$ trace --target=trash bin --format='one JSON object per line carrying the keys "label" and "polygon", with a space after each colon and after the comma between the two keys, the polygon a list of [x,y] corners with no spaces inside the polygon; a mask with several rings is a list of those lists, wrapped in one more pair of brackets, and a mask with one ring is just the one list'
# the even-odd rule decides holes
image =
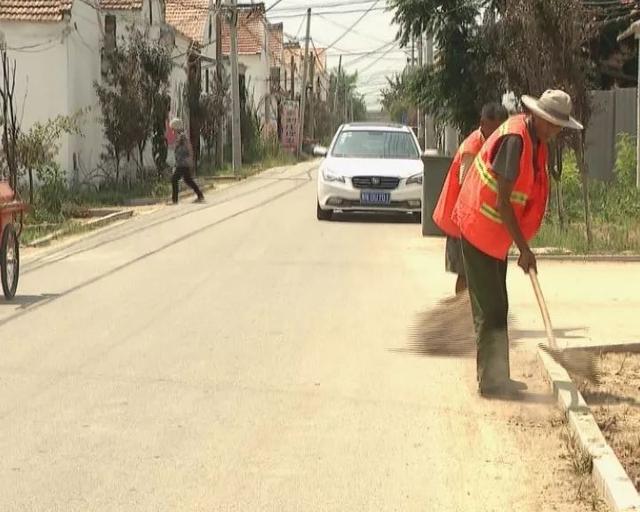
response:
{"label": "trash bin", "polygon": [[443,188],[446,177],[452,161],[451,157],[440,155],[435,152],[427,151],[422,158],[424,165],[422,213],[422,232],[423,236],[444,236],[444,234],[433,221],[432,216]]}

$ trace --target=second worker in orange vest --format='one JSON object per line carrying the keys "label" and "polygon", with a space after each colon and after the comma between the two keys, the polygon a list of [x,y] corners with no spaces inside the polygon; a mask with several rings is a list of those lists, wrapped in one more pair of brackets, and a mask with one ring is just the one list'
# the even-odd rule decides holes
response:
{"label": "second worker in orange vest", "polygon": [[482,395],[510,394],[526,389],[526,385],[510,379],[508,335],[507,330],[508,300],[506,284],[507,258],[510,247],[514,242],[520,253],[518,264],[526,272],[536,267],[536,259],[528,244],[539,229],[545,213],[549,191],[547,168],[547,145],[563,128],[582,129],[582,125],[571,117],[572,100],[564,91],[548,90],[538,99],[523,95],[522,102],[529,113],[511,117],[486,141],[465,178],[452,217],[461,231],[463,256],[477,339],[477,371],[479,390]]}
{"label": "second worker in orange vest", "polygon": [[452,212],[457,201],[463,179],[486,140],[508,117],[508,111],[503,105],[496,103],[488,103],[483,107],[481,112],[480,127],[469,135],[459,147],[453,160],[445,181],[441,194],[433,215],[433,220],[446,235],[445,270],[458,275],[455,287],[456,295],[467,288],[461,246],[460,231],[457,225],[452,221]]}

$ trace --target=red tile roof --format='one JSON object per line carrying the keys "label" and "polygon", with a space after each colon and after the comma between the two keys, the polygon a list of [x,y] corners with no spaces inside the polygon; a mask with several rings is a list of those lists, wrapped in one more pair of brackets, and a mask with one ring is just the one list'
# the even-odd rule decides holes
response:
{"label": "red tile roof", "polygon": [[[28,21],[39,22],[61,21],[64,15],[71,11],[73,0],[0,0],[0,20]],[[143,0],[100,0],[101,7],[106,10],[141,10]],[[87,0],[88,3],[93,0]]]}
{"label": "red tile roof", "polygon": [[115,10],[138,10],[142,9],[143,0],[100,0],[100,4],[103,9],[112,11]]}
{"label": "red tile roof", "polygon": [[167,0],[165,14],[166,22],[174,27],[181,33],[193,41],[204,44],[208,34],[206,31],[210,15],[209,8],[209,0]]}
{"label": "red tile roof", "polygon": [[0,19],[5,20],[28,21],[61,21],[64,14],[70,12],[71,8],[72,0],[0,0]]}
{"label": "red tile roof", "polygon": [[[238,51],[239,55],[255,55],[261,53],[265,45],[265,27],[266,21],[264,16],[264,12],[259,9],[241,9],[238,13],[237,35],[238,41]],[[230,39],[229,24],[224,22],[223,27],[222,45],[223,55],[230,55]]]}
{"label": "red tile roof", "polygon": [[[284,61],[286,65],[290,65],[291,57],[293,56],[296,67],[301,70],[304,63],[304,55],[305,49],[298,43],[288,43],[284,45]],[[327,53],[325,48],[314,47],[310,46],[309,53],[316,56],[315,63],[315,74],[318,75],[324,73],[328,73],[327,64]]]}

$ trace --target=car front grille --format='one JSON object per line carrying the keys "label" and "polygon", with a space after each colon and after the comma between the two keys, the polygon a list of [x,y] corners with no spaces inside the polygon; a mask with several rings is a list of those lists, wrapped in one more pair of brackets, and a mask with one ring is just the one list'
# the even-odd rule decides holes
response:
{"label": "car front grille", "polygon": [[352,183],[355,188],[360,189],[371,189],[392,190],[398,187],[400,180],[399,178],[391,177],[358,176],[352,178]]}

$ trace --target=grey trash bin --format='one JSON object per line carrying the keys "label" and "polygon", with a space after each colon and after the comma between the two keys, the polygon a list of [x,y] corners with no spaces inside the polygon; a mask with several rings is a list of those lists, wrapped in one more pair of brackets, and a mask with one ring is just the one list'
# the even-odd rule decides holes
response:
{"label": "grey trash bin", "polygon": [[422,158],[424,165],[422,213],[422,232],[423,236],[445,236],[433,221],[432,217],[439,198],[449,169],[452,162],[452,157],[435,154],[425,154]]}

